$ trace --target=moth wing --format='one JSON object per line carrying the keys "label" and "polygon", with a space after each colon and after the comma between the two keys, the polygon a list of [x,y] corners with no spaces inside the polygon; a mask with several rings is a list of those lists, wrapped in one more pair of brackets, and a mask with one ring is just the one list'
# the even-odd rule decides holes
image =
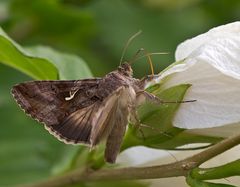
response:
{"label": "moth wing", "polygon": [[[19,84],[14,86],[12,90],[13,96],[22,109],[33,118],[47,125],[53,125],[61,123],[67,116],[73,113],[81,108],[85,108],[91,105],[97,101],[97,100],[92,99],[86,94],[86,90],[90,90],[93,92],[97,89],[100,79],[86,79],[84,80],[74,81],[69,80],[65,81],[32,81]],[[70,97],[70,93],[77,91],[74,96],[74,97],[67,101],[66,98]]]}
{"label": "moth wing", "polygon": [[128,122],[128,114],[129,116],[128,110],[128,106],[119,106],[116,112],[116,116],[114,120],[114,126],[111,131],[107,139],[105,153],[105,160],[110,163],[115,163],[115,161],[120,150],[121,146],[125,133]]}
{"label": "moth wing", "polygon": [[119,96],[122,89],[117,89],[114,93],[109,96],[102,101],[98,101],[90,106],[76,111],[67,117],[62,123],[54,125],[49,126],[45,126],[48,131],[55,136],[60,140],[66,143],[79,144],[83,143],[88,144],[92,146],[96,145],[105,135],[109,128],[112,129],[109,119],[114,119],[112,118],[115,114],[115,109],[116,111]]}
{"label": "moth wing", "polygon": [[[110,109],[107,117],[106,115],[105,118],[97,118],[95,119],[99,121],[97,122],[92,131],[91,137],[93,142],[98,143],[98,141],[103,137],[99,137],[99,135],[103,135],[107,138],[105,153],[105,160],[110,163],[114,163],[120,150],[128,122],[129,114],[129,105],[127,104],[131,103],[131,96],[130,89],[129,89],[125,87],[121,87],[114,93],[116,99],[111,101],[110,102],[110,98],[108,102],[111,107],[112,105],[111,110]],[[98,111],[102,113],[96,114],[98,115],[105,114],[102,112],[107,112],[109,111]],[[111,104],[109,103],[113,102],[116,104]],[[100,121],[103,120],[102,122]]]}
{"label": "moth wing", "polygon": [[49,132],[49,133],[53,135],[61,141],[67,144],[91,144],[90,141],[90,137],[92,126],[90,120],[91,119],[95,109],[99,103],[94,103],[94,104],[82,109],[80,109],[71,114],[62,122],[58,124],[47,126],[49,125],[45,125],[45,130],[46,128]]}
{"label": "moth wing", "polygon": [[95,112],[92,122],[94,124],[93,127],[91,135],[91,141],[93,145],[95,145],[103,138],[108,136],[114,126],[116,118],[117,118],[117,111],[119,107],[119,104],[120,98],[125,89],[124,87],[119,87],[117,90],[112,93],[109,97],[104,100],[102,104],[99,108],[99,110]]}

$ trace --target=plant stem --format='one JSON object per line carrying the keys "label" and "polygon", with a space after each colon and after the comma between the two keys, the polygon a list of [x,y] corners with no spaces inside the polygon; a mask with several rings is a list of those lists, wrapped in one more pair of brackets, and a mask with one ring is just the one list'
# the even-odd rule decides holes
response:
{"label": "plant stem", "polygon": [[133,167],[113,169],[103,169],[95,171],[82,171],[82,169],[78,169],[61,176],[55,177],[46,181],[34,184],[20,186],[23,187],[61,187],[66,186],[72,184],[76,184],[85,181],[113,180],[124,180],[145,179],[149,179],[162,178],[182,176],[186,176],[190,170],[200,165],[206,161],[227,150],[235,146],[240,143],[240,134],[230,137],[220,142],[197,154],[180,161],[173,163],[158,166],[146,167]]}

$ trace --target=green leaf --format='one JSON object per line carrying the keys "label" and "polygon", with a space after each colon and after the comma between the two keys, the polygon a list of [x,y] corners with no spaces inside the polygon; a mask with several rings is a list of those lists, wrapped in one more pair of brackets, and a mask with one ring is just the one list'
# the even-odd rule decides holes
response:
{"label": "green leaf", "polygon": [[58,79],[58,78],[63,80],[68,79],[75,79],[88,78],[92,76],[91,72],[83,60],[77,56],[58,52],[48,47],[44,47],[42,46],[23,48],[17,44],[7,36],[0,27],[0,62],[1,62],[18,70],[35,79],[44,80]]}
{"label": "green leaf", "polygon": [[68,80],[79,79],[88,78],[92,77],[92,74],[88,67],[83,60],[79,57],[75,55],[72,55],[61,52],[61,53],[49,47],[38,46],[36,47],[26,48],[26,51],[32,55],[36,57],[43,57],[56,66],[58,70],[60,80]]}
{"label": "green leaf", "polygon": [[240,159],[237,160],[226,164],[225,164],[221,166],[210,168],[197,168],[192,170],[191,172],[191,176],[199,180],[203,180],[218,179],[225,178],[233,176],[239,176],[240,174],[240,169],[239,171],[240,165]]}
{"label": "green leaf", "polygon": [[219,184],[207,182],[202,181],[205,180],[220,179],[233,176],[239,176],[240,174],[239,167],[240,169],[240,159],[237,160],[221,166],[210,168],[197,168],[193,169],[186,179],[188,184],[193,187],[233,187],[232,185],[224,184]]}
{"label": "green leaf", "polygon": [[[143,145],[151,147],[160,148],[162,143],[170,140],[179,133],[183,131],[183,129],[179,129],[172,126],[172,120],[179,106],[179,103],[169,104],[162,104],[162,105],[150,103],[147,103],[139,107],[138,112],[140,119],[140,123],[150,127],[140,127],[140,130],[132,125],[130,125],[123,145],[123,149],[133,146],[139,145]],[[191,85],[187,84],[182,84],[184,85],[179,85],[162,91],[159,86],[155,86],[150,88],[152,93],[154,94],[164,101],[179,101],[183,100],[183,98],[187,90]]]}
{"label": "green leaf", "polygon": [[22,48],[8,37],[4,31],[0,28],[0,61],[4,64],[14,68],[18,70],[35,79],[42,79],[40,80],[49,79],[57,79],[58,77],[58,73],[56,67],[45,59],[32,56],[31,55],[26,53],[23,48]]}
{"label": "green leaf", "polygon": [[187,182],[189,186],[194,187],[237,187],[232,185],[226,184],[216,183],[206,182],[196,179],[192,178],[189,174],[186,179],[186,183]]}

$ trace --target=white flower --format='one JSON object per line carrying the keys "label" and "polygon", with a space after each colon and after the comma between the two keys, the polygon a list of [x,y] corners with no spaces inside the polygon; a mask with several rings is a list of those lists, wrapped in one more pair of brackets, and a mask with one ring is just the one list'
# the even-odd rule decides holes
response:
{"label": "white flower", "polygon": [[[239,132],[240,112],[240,21],[212,29],[208,32],[186,41],[178,46],[176,53],[176,63],[175,63],[159,74],[158,78],[149,84],[160,83],[166,88],[181,84],[188,83],[192,84],[185,95],[184,100],[196,99],[196,102],[185,104],[181,104],[173,120],[173,125],[181,128],[192,129],[186,131],[192,133],[211,136],[227,137],[235,132]],[[133,147],[125,151],[118,157],[118,162],[125,164],[134,166],[163,164],[163,163],[175,161],[168,153],[162,150],[158,150],[142,147]],[[237,159],[232,156],[229,160],[229,155],[238,155],[237,151],[240,147],[236,147],[228,152],[213,159],[204,164],[207,167],[219,165],[219,163],[227,163],[231,160]],[[192,155],[194,152],[185,152],[175,151],[170,154],[177,154],[177,158],[184,158],[188,155]],[[181,184],[181,179],[177,179],[177,183]],[[200,128],[209,128],[207,129],[198,129]],[[141,156],[139,152],[143,153]]]}
{"label": "white flower", "polygon": [[176,85],[188,83],[193,85],[188,90],[185,96],[184,100],[196,99],[196,102],[181,105],[173,120],[173,125],[177,127],[189,129],[216,127],[226,125],[240,123],[240,22],[235,22],[212,29],[206,33],[184,42],[177,47],[176,54],[176,63],[171,66],[161,73],[158,79],[154,80],[163,84],[164,88],[168,88]]}

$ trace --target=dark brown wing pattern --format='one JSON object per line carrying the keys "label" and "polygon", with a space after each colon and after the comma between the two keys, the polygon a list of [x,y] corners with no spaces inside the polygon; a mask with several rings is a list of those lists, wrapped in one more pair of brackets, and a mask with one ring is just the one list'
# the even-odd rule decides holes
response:
{"label": "dark brown wing pattern", "polygon": [[[23,110],[33,118],[45,124],[46,129],[60,140],[66,143],[77,144],[81,143],[88,144],[91,146],[95,146],[99,141],[108,136],[112,129],[116,118],[116,111],[118,107],[118,101],[124,87],[120,87],[111,94],[102,100],[92,94],[98,92],[99,79],[86,79],[88,80],[74,81],[33,81],[19,84],[13,87],[12,92],[14,97]],[[75,93],[72,98],[70,96],[70,92]],[[89,96],[89,91],[91,92]]]}
{"label": "dark brown wing pattern", "polygon": [[[87,80],[75,81],[33,81],[19,84],[14,86],[12,90],[12,93],[17,102],[24,111],[32,117],[43,123],[47,125],[53,125],[58,124],[63,121],[64,118],[79,109],[84,108],[92,104],[98,100],[95,98],[90,98],[87,94],[87,90],[97,90],[98,84],[99,79],[85,79]],[[70,96],[70,91],[78,90],[75,95],[70,101],[65,99]]]}
{"label": "dark brown wing pattern", "polygon": [[67,143],[71,143],[76,144],[83,143],[88,144],[92,147],[99,143],[103,138],[108,136],[112,129],[114,124],[113,122],[117,107],[118,107],[118,100],[122,90],[121,88],[115,91],[114,93],[107,97],[102,101],[98,101],[88,107],[78,110],[67,117],[61,124],[49,126],[46,126],[46,128],[51,134],[55,135],[58,139]]}
{"label": "dark brown wing pattern", "polygon": [[92,125],[90,120],[99,103],[95,103],[85,108],[81,109],[78,110],[68,116],[59,124],[49,126],[45,125],[45,128],[52,134],[60,140],[68,144],[82,144],[80,143],[87,144],[91,145],[90,138],[90,137],[92,129]]}
{"label": "dark brown wing pattern", "polygon": [[[22,109],[33,118],[40,122],[44,123],[47,129],[52,129],[53,126],[56,127],[64,129],[66,121],[65,121],[68,116],[74,116],[74,113],[82,109],[81,114],[85,119],[89,116],[92,109],[93,104],[97,102],[99,98],[93,96],[89,96],[88,91],[89,89],[92,92],[97,91],[100,79],[86,79],[79,81],[33,81],[19,84],[13,87],[12,92],[15,99]],[[82,131],[86,134],[90,134],[91,128],[83,124]],[[69,100],[65,99],[70,96],[70,92],[76,92],[73,98]],[[88,143],[85,136],[82,141]],[[76,121],[80,123],[82,121],[78,120]],[[66,138],[65,137],[66,141],[70,138]],[[72,126],[69,130],[71,131]]]}

